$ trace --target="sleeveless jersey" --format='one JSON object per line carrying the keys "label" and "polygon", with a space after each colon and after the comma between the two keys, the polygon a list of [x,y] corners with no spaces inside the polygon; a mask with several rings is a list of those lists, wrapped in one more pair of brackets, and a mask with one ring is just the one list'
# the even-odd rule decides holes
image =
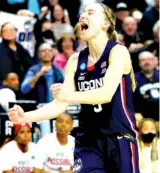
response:
{"label": "sleeveless jersey", "polygon": [[[130,74],[122,76],[121,82],[118,87],[110,103],[93,105],[85,104],[81,105],[82,109],[79,115],[79,126],[82,132],[87,133],[95,135],[106,135],[104,134],[111,135],[116,134],[121,132],[125,133],[129,133],[135,137],[136,135],[136,124],[134,110],[132,102],[132,97],[133,93],[131,85],[131,81]],[[106,45],[105,49],[99,60],[91,67],[87,67],[89,51],[88,47],[81,51],[79,55],[78,63],[77,68],[75,75],[75,82],[76,90],[82,92],[99,88],[103,86],[103,79],[109,65],[109,55],[111,50],[117,43],[109,40]]]}

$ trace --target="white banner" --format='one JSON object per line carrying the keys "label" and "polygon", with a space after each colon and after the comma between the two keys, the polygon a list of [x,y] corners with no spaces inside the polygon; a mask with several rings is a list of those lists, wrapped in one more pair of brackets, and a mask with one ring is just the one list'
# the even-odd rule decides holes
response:
{"label": "white banner", "polygon": [[13,24],[18,30],[17,35],[17,40],[24,48],[28,50],[31,56],[35,55],[34,54],[35,48],[35,40],[33,32],[35,21],[36,23],[36,19],[31,17],[23,16],[19,16],[17,15],[4,12],[0,12],[0,28],[4,23],[9,22]]}

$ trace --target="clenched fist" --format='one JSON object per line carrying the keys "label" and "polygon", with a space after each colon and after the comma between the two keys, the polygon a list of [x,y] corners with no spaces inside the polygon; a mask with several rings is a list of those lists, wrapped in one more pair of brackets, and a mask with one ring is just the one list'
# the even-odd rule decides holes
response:
{"label": "clenched fist", "polygon": [[13,108],[9,109],[8,114],[10,120],[15,124],[20,124],[24,122],[24,113],[23,109],[19,106],[18,105],[14,105]]}

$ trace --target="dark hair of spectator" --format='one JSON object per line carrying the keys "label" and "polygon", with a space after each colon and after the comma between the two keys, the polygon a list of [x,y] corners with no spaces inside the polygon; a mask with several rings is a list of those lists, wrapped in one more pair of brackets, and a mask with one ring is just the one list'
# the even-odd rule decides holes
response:
{"label": "dark hair of spectator", "polygon": [[71,37],[73,36],[68,35],[64,35],[58,40],[57,44],[57,48],[60,53],[64,52],[63,51],[62,46],[63,41],[68,38],[72,40],[73,44],[73,50],[75,51],[77,46],[76,43],[76,41]]}
{"label": "dark hair of spectator", "polygon": [[[63,11],[63,13],[64,15],[64,8],[61,6],[63,5],[57,4],[51,8],[51,22],[53,22],[54,24],[55,20],[53,13],[54,13],[55,6],[59,5],[62,9]],[[65,23],[65,16],[63,15],[62,21],[62,23]]]}

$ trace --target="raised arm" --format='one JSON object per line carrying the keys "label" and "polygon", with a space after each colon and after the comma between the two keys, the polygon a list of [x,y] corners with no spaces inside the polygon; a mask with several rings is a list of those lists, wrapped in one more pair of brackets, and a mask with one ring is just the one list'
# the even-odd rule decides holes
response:
{"label": "raised arm", "polygon": [[[69,104],[68,102],[65,102],[54,99],[53,101],[36,110],[27,112],[24,113],[21,107],[16,105],[12,108],[9,110],[8,114],[10,119],[13,123],[32,122],[40,121],[48,119],[56,118],[57,116],[65,111]],[[74,92],[75,90],[74,77],[75,71],[77,64],[77,60],[78,54],[75,54],[71,56],[68,62],[66,67],[66,71],[65,80],[62,86],[62,88],[68,92]]]}
{"label": "raised arm", "polygon": [[91,104],[101,104],[110,102],[118,87],[122,79],[123,74],[127,74],[131,72],[132,67],[129,53],[126,47],[125,47],[121,45],[116,45],[111,51],[109,59],[109,66],[105,75],[104,79],[104,83],[103,87],[96,89],[87,91],[79,92],[75,92],[69,93],[69,96],[63,94],[63,92],[60,92],[58,96],[57,94],[57,98],[62,101],[66,101],[70,103],[74,103]]}

